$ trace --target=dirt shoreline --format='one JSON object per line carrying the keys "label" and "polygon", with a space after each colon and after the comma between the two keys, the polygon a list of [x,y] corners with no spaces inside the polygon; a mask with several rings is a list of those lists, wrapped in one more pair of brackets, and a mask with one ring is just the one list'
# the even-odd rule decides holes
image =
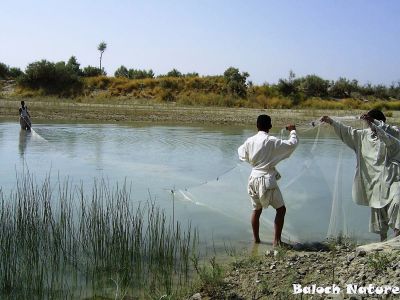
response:
{"label": "dirt shoreline", "polygon": [[[255,299],[386,299],[396,299],[400,298],[400,263],[398,259],[400,251],[378,252],[367,253],[363,251],[357,251],[354,246],[342,244],[327,244],[325,248],[301,250],[269,250],[259,251],[252,255],[246,255],[233,258],[233,262],[225,266],[225,272],[222,278],[215,278],[214,282],[205,282],[201,287],[190,299],[232,299],[240,300]],[[371,294],[365,289],[371,286],[378,287],[390,287],[399,290],[398,294]],[[334,294],[313,292],[313,285],[324,288],[336,285],[340,290],[339,294]],[[294,283],[296,287],[296,295]]]}
{"label": "dirt shoreline", "polygon": [[[119,101],[111,99],[96,102],[90,99],[81,100],[50,98],[32,99],[22,99],[26,102],[32,116],[33,123],[44,120],[61,121],[69,121],[120,122],[178,123],[183,124],[222,124],[244,126],[253,125],[259,114],[269,114],[272,118],[274,125],[280,127],[290,123],[301,125],[317,120],[323,115],[340,116],[359,116],[362,111],[320,110],[294,109],[262,109],[240,108],[210,107],[181,106],[174,103],[144,102],[139,100]],[[18,118],[18,109],[21,98],[0,98],[0,118],[12,120]],[[393,114],[393,120],[400,120],[400,113]]]}

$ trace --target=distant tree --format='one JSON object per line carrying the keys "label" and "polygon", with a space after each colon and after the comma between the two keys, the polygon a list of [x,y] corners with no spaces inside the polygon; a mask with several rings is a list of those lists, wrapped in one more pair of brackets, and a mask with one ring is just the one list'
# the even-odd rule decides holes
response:
{"label": "distant tree", "polygon": [[23,73],[23,71],[19,68],[15,67],[11,67],[9,70],[9,77],[15,79],[22,75]]}
{"label": "distant tree", "polygon": [[199,77],[199,73],[195,72],[190,72],[182,75],[185,77]]}
{"label": "distant tree", "polygon": [[83,85],[79,77],[71,72],[66,66],[65,62],[60,62],[54,63],[46,60],[42,60],[29,64],[26,69],[25,73],[18,77],[18,84],[23,87],[35,90],[39,89],[43,90],[47,94],[52,94],[68,96],[78,94],[82,91]]}
{"label": "distant tree", "polygon": [[387,99],[391,96],[389,96],[389,91],[387,87],[381,84],[380,84],[373,87],[374,92],[374,96],[380,99]]}
{"label": "distant tree", "polygon": [[8,78],[9,71],[9,67],[5,64],[4,63],[0,63],[0,79],[4,79]]}
{"label": "distant tree", "polygon": [[366,84],[361,87],[360,88],[360,94],[363,96],[373,96],[374,94],[374,88],[371,83],[368,83]]}
{"label": "distant tree", "polygon": [[122,65],[115,71],[114,76],[117,77],[121,77],[128,78],[129,72],[127,68],[125,66]]}
{"label": "distant tree", "polygon": [[358,81],[353,79],[352,81],[349,80],[345,78],[340,77],[337,81],[331,83],[329,90],[328,88],[328,93],[331,97],[338,98],[347,98],[351,97],[352,93],[357,92],[359,88],[358,85]]}
{"label": "distant tree", "polygon": [[246,81],[248,76],[249,78],[249,73],[245,72],[240,73],[238,68],[230,67],[224,73],[224,77],[227,87],[228,92],[234,95],[238,96],[242,98],[246,97],[247,93],[247,88]]}
{"label": "distant tree", "polygon": [[100,69],[96,67],[91,66],[89,65],[83,69],[82,75],[85,77],[92,77],[106,75],[106,71],[105,73],[104,69]]}
{"label": "distant tree", "polygon": [[66,65],[66,68],[76,75],[81,76],[82,74],[82,72],[80,68],[80,65],[77,60],[75,56],[71,56]]}
{"label": "distant tree", "polygon": [[389,96],[396,99],[400,99],[400,81],[396,82],[398,83],[393,82],[390,86],[388,90],[388,92]]}
{"label": "distant tree", "polygon": [[128,78],[133,79],[141,79],[150,78],[154,78],[154,73],[151,69],[147,71],[145,70],[133,69],[129,69],[128,74]]}
{"label": "distant tree", "polygon": [[276,86],[277,89],[280,94],[286,97],[296,94],[295,77],[296,77],[295,73],[291,70],[290,69],[288,79],[280,79],[279,78],[278,83]]}
{"label": "distant tree", "polygon": [[102,70],[102,56],[107,47],[107,45],[104,41],[99,44],[97,49],[98,49],[99,52],[100,50],[100,70]]}
{"label": "distant tree", "polygon": [[182,77],[182,73],[178,71],[178,70],[174,68],[175,69],[173,69],[166,74],[167,77]]}
{"label": "distant tree", "polygon": [[328,94],[329,81],[325,80],[320,77],[316,75],[307,75],[307,76],[299,79],[299,86],[300,90],[304,93],[306,97],[326,97]]}

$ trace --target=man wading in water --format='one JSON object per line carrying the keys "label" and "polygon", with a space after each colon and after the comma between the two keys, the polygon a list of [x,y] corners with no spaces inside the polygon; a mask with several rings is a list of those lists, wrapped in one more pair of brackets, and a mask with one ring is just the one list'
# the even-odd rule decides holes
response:
{"label": "man wading in water", "polygon": [[20,125],[22,129],[26,130],[30,130],[31,128],[30,114],[29,114],[27,106],[26,107],[24,101],[21,101],[21,107],[19,108],[20,120]]}
{"label": "man wading in water", "polygon": [[368,122],[369,128],[365,129],[356,129],[345,125],[332,119],[328,116],[323,116],[320,121],[330,124],[339,138],[349,147],[355,152],[357,160],[356,173],[354,179],[352,190],[352,195],[353,199],[357,204],[370,207],[371,211],[369,231],[380,235],[381,242],[386,240],[389,227],[393,228],[395,237],[400,234],[400,139],[400,132],[395,128],[386,124],[386,118],[380,110],[374,109],[360,117]]}
{"label": "man wading in water", "polygon": [[248,192],[251,198],[253,210],[251,221],[255,243],[260,243],[259,232],[259,221],[263,208],[267,208],[270,205],[276,209],[274,241],[272,246],[288,246],[281,241],[281,235],[283,227],[286,210],[282,195],[277,183],[280,176],[275,167],[281,160],[288,158],[295,149],[298,143],[295,125],[289,125],[285,128],[290,132],[289,140],[282,140],[268,134],[272,127],[271,118],[267,115],[260,115],[257,119],[257,123],[258,133],[246,140],[244,144],[239,147],[238,152],[240,160],[245,161],[251,164],[253,168],[248,181]]}

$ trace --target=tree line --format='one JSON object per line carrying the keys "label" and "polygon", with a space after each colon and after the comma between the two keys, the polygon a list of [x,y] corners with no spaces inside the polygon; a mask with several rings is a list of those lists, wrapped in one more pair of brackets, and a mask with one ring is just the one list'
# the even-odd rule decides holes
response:
{"label": "tree line", "polygon": [[[400,81],[387,86],[382,84],[374,85],[368,83],[362,85],[355,79],[351,80],[343,77],[336,80],[327,80],[315,75],[309,75],[297,77],[291,70],[288,77],[279,79],[277,83],[273,84],[266,83],[261,85],[255,85],[248,79],[250,73],[240,72],[239,68],[231,67],[225,70],[223,74],[215,76],[200,76],[197,72],[183,74],[175,68],[165,74],[155,75],[152,69],[146,70],[128,68],[122,65],[114,73],[115,78],[131,80],[170,78],[209,78],[223,78],[224,88],[213,91],[213,81],[207,80],[210,85],[209,91],[245,99],[252,93],[262,94],[268,97],[283,97],[291,100],[293,105],[298,105],[307,99],[315,97],[323,99],[338,99],[353,98],[357,99],[372,98],[387,100],[400,99]],[[107,44],[100,44],[98,49],[101,53],[100,60],[100,67],[91,66],[81,67],[75,56],[71,56],[67,62],[62,61],[53,63],[47,60],[41,60],[29,64],[23,72],[20,68],[10,67],[4,63],[0,63],[0,79],[15,79],[19,87],[23,89],[40,90],[47,95],[74,96],[81,95],[85,87],[85,78],[107,76],[101,65],[101,59]],[[173,88],[167,87],[167,90],[173,92]]]}

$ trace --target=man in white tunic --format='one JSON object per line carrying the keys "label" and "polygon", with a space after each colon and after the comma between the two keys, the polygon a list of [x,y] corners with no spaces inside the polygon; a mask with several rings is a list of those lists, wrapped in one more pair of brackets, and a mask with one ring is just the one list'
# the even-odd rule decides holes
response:
{"label": "man in white tunic", "polygon": [[357,160],[356,170],[352,190],[352,198],[357,204],[371,207],[371,211],[369,231],[380,235],[381,241],[386,240],[389,227],[393,228],[395,237],[399,235],[400,221],[400,211],[399,207],[400,199],[400,132],[394,127],[385,124],[386,118],[380,110],[374,109],[360,117],[368,122],[370,128],[364,129],[355,129],[334,120],[327,116],[323,116],[320,120],[333,126],[335,132],[342,141],[355,152]]}
{"label": "man in white tunic", "polygon": [[253,210],[251,221],[255,243],[260,243],[259,232],[259,221],[263,208],[267,208],[270,205],[276,209],[274,241],[272,241],[274,246],[284,245],[281,241],[281,235],[283,227],[286,210],[282,195],[277,183],[280,176],[275,167],[281,160],[288,158],[295,149],[298,143],[295,125],[288,125],[287,130],[291,132],[288,140],[279,139],[273,136],[269,135],[269,131],[272,127],[271,118],[267,115],[260,115],[257,119],[257,123],[258,133],[246,140],[244,144],[238,148],[239,160],[246,161],[251,164],[253,168],[248,181],[248,192],[251,198]]}

